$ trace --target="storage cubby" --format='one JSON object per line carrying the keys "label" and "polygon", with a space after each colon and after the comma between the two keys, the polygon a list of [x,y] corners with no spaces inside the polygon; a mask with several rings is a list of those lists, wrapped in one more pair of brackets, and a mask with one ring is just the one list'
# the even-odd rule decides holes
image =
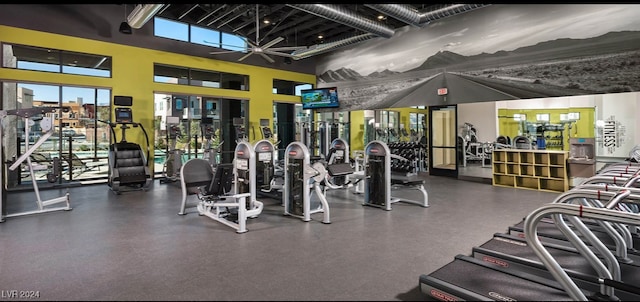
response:
{"label": "storage cubby", "polygon": [[519,163],[519,152],[515,151],[507,151],[506,156],[507,158],[507,162],[514,163]]}
{"label": "storage cubby", "polygon": [[535,189],[539,189],[539,178],[535,177],[527,177],[521,176],[515,178],[516,182],[516,187],[522,188]]}
{"label": "storage cubby", "polygon": [[550,153],[549,156],[549,163],[550,165],[565,166],[566,162],[567,156],[566,154],[554,153]]}
{"label": "storage cubby", "polygon": [[507,163],[506,165],[507,169],[506,170],[506,174],[515,175],[519,175],[520,173],[520,168],[519,164]]}
{"label": "storage cubby", "polygon": [[493,162],[506,162],[507,160],[505,151],[494,151],[492,155],[492,158]]}
{"label": "storage cubby", "polygon": [[520,161],[520,163],[529,164],[533,164],[534,162],[534,157],[532,153],[526,152],[519,152],[520,156],[519,155]]}
{"label": "storage cubby", "polygon": [[535,153],[534,155],[535,161],[534,163],[536,164],[543,165],[548,165],[549,163],[549,154],[547,153]]}
{"label": "storage cubby", "polygon": [[563,192],[567,190],[568,190],[568,186],[567,182],[563,180],[547,179],[540,179],[540,190],[559,192]]}
{"label": "storage cubby", "polygon": [[520,175],[529,176],[534,176],[534,166],[527,164],[521,164],[520,167]]}
{"label": "storage cubby", "polygon": [[568,190],[567,163],[568,151],[537,150],[503,149],[494,151],[493,156],[495,158],[504,160],[493,163],[493,185],[558,192],[564,192]]}
{"label": "storage cubby", "polygon": [[556,178],[560,179],[565,178],[566,174],[566,169],[562,167],[555,167],[551,166],[550,168],[549,166],[549,177],[552,178]]}
{"label": "storage cubby", "polygon": [[535,166],[535,176],[544,178],[549,177],[549,167],[547,166]]}
{"label": "storage cubby", "polygon": [[504,175],[494,175],[493,180],[493,185],[497,185],[513,187],[515,184],[515,178],[514,176]]}

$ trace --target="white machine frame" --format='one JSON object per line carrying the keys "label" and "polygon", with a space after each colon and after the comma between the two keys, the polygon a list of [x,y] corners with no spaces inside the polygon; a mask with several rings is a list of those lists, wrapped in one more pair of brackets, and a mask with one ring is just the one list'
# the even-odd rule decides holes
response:
{"label": "white machine frame", "polygon": [[[311,214],[320,213],[324,213],[322,222],[326,224],[331,223],[330,218],[330,209],[324,193],[320,187],[320,182],[324,180],[327,172],[323,165],[319,163],[312,165],[310,163],[310,155],[309,150],[306,145],[300,142],[292,142],[287,147],[285,153],[285,179],[283,191],[284,215],[294,216],[300,218],[306,222],[311,221]],[[289,175],[289,167],[292,156],[303,160],[302,203],[302,215],[292,213],[290,202],[290,191],[292,179]],[[311,210],[311,195],[314,191],[318,197],[320,202],[317,208]]]}
{"label": "white machine frame", "polygon": [[[354,173],[351,177],[358,178],[363,178],[364,182],[364,192],[365,198],[362,204],[368,206],[378,207],[388,211],[392,210],[392,204],[399,202],[404,202],[418,205],[425,208],[429,207],[428,198],[428,194],[422,183],[415,183],[415,174],[413,178],[404,176],[392,175],[391,170],[391,153],[386,143],[377,139],[365,145],[364,174]],[[384,177],[385,194],[384,205],[380,205],[370,202],[369,189],[372,177]],[[384,175],[370,175],[369,160],[371,155],[384,155]],[[399,189],[397,188],[415,189],[422,193],[422,200],[414,200],[392,196],[392,189]],[[392,178],[400,182],[392,185]],[[402,184],[405,179],[407,184]]]}
{"label": "white machine frame", "polygon": [[[0,110],[0,141],[4,142],[3,126],[2,125],[5,117],[9,115],[21,116],[24,120],[25,128],[25,145],[26,151],[7,169],[14,171],[19,168],[22,163],[26,161],[30,174],[36,198],[37,209],[35,210],[14,213],[4,215],[5,210],[1,209],[0,222],[4,222],[6,218],[36,214],[58,211],[67,211],[72,210],[70,203],[70,195],[68,191],[64,196],[42,201],[40,194],[33,163],[31,162],[30,155],[46,141],[53,133],[53,118],[44,116],[40,122],[40,125],[44,133],[33,145],[29,145],[30,128],[33,120],[30,118],[36,115],[48,113],[60,109],[65,109],[58,107],[40,107],[38,108],[32,108],[9,110]],[[0,170],[0,184],[4,184],[4,172]],[[3,197],[0,197],[0,209],[4,204]],[[48,207],[60,203],[65,205],[57,207]],[[4,152],[1,147],[0,152]]]}

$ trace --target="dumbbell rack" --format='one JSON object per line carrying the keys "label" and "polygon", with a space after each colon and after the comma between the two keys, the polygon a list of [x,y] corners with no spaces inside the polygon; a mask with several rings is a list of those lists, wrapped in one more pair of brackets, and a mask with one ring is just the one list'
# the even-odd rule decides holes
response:
{"label": "dumbbell rack", "polygon": [[392,157],[391,168],[391,172],[400,173],[408,175],[415,175],[420,169],[420,165],[423,160],[424,153],[420,144],[416,142],[393,142],[388,144],[391,154],[402,158]]}

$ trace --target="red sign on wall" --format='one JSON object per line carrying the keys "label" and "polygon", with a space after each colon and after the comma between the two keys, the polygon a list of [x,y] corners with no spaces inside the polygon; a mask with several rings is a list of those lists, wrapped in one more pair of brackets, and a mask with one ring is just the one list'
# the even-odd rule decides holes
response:
{"label": "red sign on wall", "polygon": [[446,88],[440,88],[437,90],[437,94],[440,95],[447,95],[448,93],[448,89]]}

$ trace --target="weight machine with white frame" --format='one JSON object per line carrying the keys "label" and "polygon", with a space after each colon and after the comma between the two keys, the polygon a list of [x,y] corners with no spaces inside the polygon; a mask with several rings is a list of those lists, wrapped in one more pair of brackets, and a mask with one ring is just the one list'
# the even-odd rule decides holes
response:
{"label": "weight machine with white frame", "polygon": [[[29,156],[44,143],[53,133],[53,117],[43,116],[40,122],[40,126],[44,133],[32,146],[29,146],[30,128],[34,122],[33,117],[40,114],[44,114],[59,110],[67,112],[71,109],[67,106],[63,107],[57,107],[53,106],[49,107],[28,108],[8,110],[0,110],[0,141],[4,142],[3,137],[3,128],[2,123],[5,117],[9,115],[21,116],[24,120],[25,128],[25,145],[26,151],[14,162],[9,166],[8,170],[13,171],[19,168],[22,163],[26,161],[30,174],[36,196],[36,203],[38,208],[34,210],[8,214],[5,209],[4,192],[0,198],[0,209],[1,211],[0,222],[4,222],[5,218],[29,215],[63,210],[66,211],[73,210],[70,206],[70,196],[68,192],[63,196],[47,200],[42,200],[40,194],[33,164]],[[4,168],[0,173],[0,184],[4,185]],[[48,207],[60,203],[64,203],[64,206],[52,207]],[[4,152],[1,147],[0,152]]]}

